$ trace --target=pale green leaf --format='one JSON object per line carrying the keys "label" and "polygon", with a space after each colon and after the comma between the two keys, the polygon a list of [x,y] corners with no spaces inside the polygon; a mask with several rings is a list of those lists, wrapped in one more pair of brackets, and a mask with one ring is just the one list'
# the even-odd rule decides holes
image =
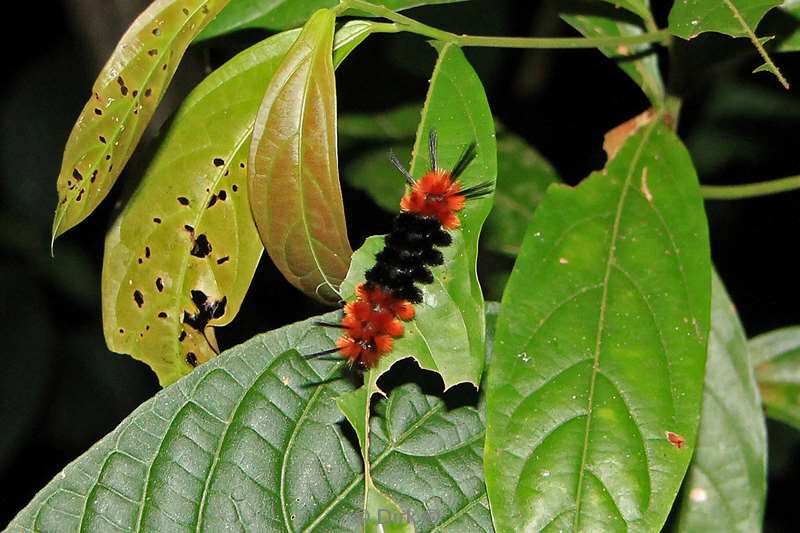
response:
{"label": "pale green leaf", "polygon": [[720,279],[715,275],[712,282],[711,324],[702,411],[697,446],[684,485],[677,527],[678,532],[715,532],[724,533],[761,531],[767,487],[766,473],[767,455],[766,430],[758,390],[748,354],[747,341],[734,307]]}
{"label": "pale green leaf", "polygon": [[499,531],[658,531],[665,521],[694,450],[701,403],[709,317],[710,267],[708,234],[697,177],[684,147],[658,114],[645,121],[634,120],[632,131],[603,171],[594,173],[576,188],[552,186],[534,214],[502,301],[487,387],[487,437],[484,468],[495,525]]}
{"label": "pale green leaf", "polygon": [[795,326],[781,329],[760,335],[750,340],[749,348],[763,402],[768,416],[788,424],[800,430],[800,327]]}

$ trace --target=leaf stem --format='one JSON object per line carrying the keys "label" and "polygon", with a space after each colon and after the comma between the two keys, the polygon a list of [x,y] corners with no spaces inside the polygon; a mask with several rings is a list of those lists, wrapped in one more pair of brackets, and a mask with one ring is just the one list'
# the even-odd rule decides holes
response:
{"label": "leaf stem", "polygon": [[631,36],[586,38],[543,38],[460,35],[430,26],[393,11],[387,7],[373,4],[364,0],[342,0],[336,12],[341,13],[350,8],[375,16],[383,17],[396,23],[401,31],[407,31],[463,47],[533,48],[544,49],[579,49],[626,45],[632,45],[652,43],[665,43],[669,41],[671,36],[668,30],[659,30]]}
{"label": "leaf stem", "polygon": [[730,200],[743,199],[776,194],[800,189],[800,175],[756,183],[738,185],[722,186],[702,186],[701,191],[704,198],[711,200]]}

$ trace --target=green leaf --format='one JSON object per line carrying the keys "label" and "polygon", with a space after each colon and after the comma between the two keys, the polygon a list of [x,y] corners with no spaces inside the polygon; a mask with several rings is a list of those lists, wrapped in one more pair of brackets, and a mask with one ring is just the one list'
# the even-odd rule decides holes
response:
{"label": "green leaf", "polygon": [[796,52],[800,51],[800,1],[796,0],[786,0],[781,7],[781,13],[785,14],[786,21],[785,24],[790,27],[787,35],[778,35],[779,43],[775,50],[777,52]]}
{"label": "green leaf", "polygon": [[[495,524],[498,530],[539,530],[656,531],[663,525],[691,458],[699,419],[709,317],[710,269],[708,234],[697,178],[686,149],[656,113],[647,120],[633,119],[633,130],[603,171],[594,173],[576,188],[552,186],[534,214],[502,302],[487,386],[487,432],[484,469]],[[682,448],[669,442],[684,438]]]}
{"label": "green leaf", "polygon": [[669,29],[673,34],[685,39],[691,39],[704,32],[718,32],[734,37],[748,37],[765,63],[755,71],[765,70],[771,72],[785,88],[789,90],[789,84],[764,49],[762,41],[756,36],[755,30],[761,20],[768,11],[782,4],[784,0],[681,0],[675,1],[669,15]]}
{"label": "green leaf", "polygon": [[761,530],[766,494],[766,476],[767,454],[766,429],[756,382],[750,363],[746,338],[732,303],[721,281],[714,274],[712,284],[711,323],[702,410],[697,446],[684,486],[677,528],[681,532],[709,531],[730,532],[749,532]]}
{"label": "green leaf", "polygon": [[[170,531],[181,529],[212,532],[230,530],[360,531],[364,507],[362,468],[357,450],[342,430],[343,422],[334,398],[351,389],[350,380],[341,378],[342,364],[301,358],[297,352],[308,353],[331,346],[334,340],[310,320],[255,337],[196,370],[139,407],[121,425],[57,475],[10,524],[9,531],[36,532],[122,529],[137,531]],[[468,407],[447,411],[442,401],[422,394],[413,386],[404,386],[375,407],[380,416],[373,418],[372,470],[376,485],[415,517],[419,531],[491,531],[481,474],[482,422],[475,409]],[[332,320],[332,314],[314,319]]]}
{"label": "green leaf", "polygon": [[[659,68],[657,55],[654,49],[649,45],[636,45],[638,46],[599,47],[600,51],[615,62],[642,90],[654,106],[662,106],[665,96],[665,91]],[[596,14],[597,6],[592,6],[593,2],[586,2],[576,5],[588,8],[585,12],[579,7],[575,8],[575,14],[562,14],[561,18],[586,37],[616,37],[640,35],[644,32],[638,23],[610,10],[603,10]],[[643,2],[645,11],[649,14],[649,9],[647,2]]]}
{"label": "green leaf", "polygon": [[[442,249],[446,264],[433,269],[435,282],[423,287],[423,303],[416,307],[416,318],[406,325],[405,336],[396,340],[392,353],[382,358],[376,368],[375,379],[399,359],[412,356],[425,368],[441,374],[446,388],[462,382],[477,384],[482,373],[484,354],[484,335],[483,300],[476,273],[477,250],[480,231],[491,207],[492,199],[488,198],[470,201],[459,215],[463,226],[452,233],[454,244]],[[462,176],[465,186],[495,180],[497,173],[496,150],[492,117],[481,82],[459,48],[450,44],[439,46],[439,57],[433,73],[414,148],[411,169],[412,176],[421,176],[430,166],[427,151],[428,132],[435,127],[439,140],[439,163],[444,169],[454,165],[464,148],[472,141],[477,141],[478,155]],[[348,299],[352,297],[356,285],[364,280],[364,272],[374,264],[374,255],[383,248],[383,237],[370,237],[353,256],[351,267],[342,288],[342,298]],[[399,210],[399,195],[395,204]]]}
{"label": "green leaf", "polygon": [[611,4],[618,8],[624,9],[639,16],[642,20],[649,21],[653,21],[653,16],[650,9],[649,0],[603,0],[603,1]]}
{"label": "green leaf", "polygon": [[405,142],[392,143],[390,147],[382,147],[370,150],[350,160],[344,170],[344,178],[350,186],[363,191],[380,207],[388,212],[393,213],[397,212],[399,208],[399,200],[405,192],[405,183],[395,167],[389,163],[389,154],[393,153],[402,161],[409,161],[413,140],[413,136]]}
{"label": "green leaf", "polygon": [[[262,29],[272,31],[289,29],[302,25],[316,10],[324,8],[333,8],[339,4],[339,0],[274,0],[270,1],[254,0],[231,0],[228,7],[199,35],[198,40],[208,39],[244,29]],[[466,0],[377,0],[372,3],[385,6],[397,11],[423,5],[452,3]],[[348,15],[364,16],[359,12],[347,11]]]}
{"label": "green leaf", "polygon": [[[208,340],[213,340],[213,328],[229,323],[236,315],[248,289],[263,249],[251,216],[248,195],[246,165],[255,120],[265,86],[300,33],[297,29],[271,37],[239,54],[201,82],[184,102],[148,171],[107,235],[103,271],[103,325],[109,349],[130,355],[149,364],[165,386],[193,369],[191,362],[205,362],[217,353]],[[225,302],[224,313],[208,322],[208,328],[197,329],[183,321],[185,314],[196,315],[199,310],[192,298],[192,291],[201,291],[212,302]],[[337,65],[352,48],[353,36],[366,37],[364,24],[346,25],[338,32],[335,46]]]}
{"label": "green leaf", "polygon": [[682,0],[674,3],[669,15],[669,29],[673,34],[686,39],[691,39],[704,32],[718,32],[734,37],[744,37],[754,30],[767,12],[783,3],[783,0]]}
{"label": "green leaf", "polygon": [[172,78],[185,51],[192,40],[226,4],[228,0],[157,0],[150,5],[134,22],[122,38],[94,84],[91,97],[80,114],[67,142],[57,183],[58,201],[53,223],[52,236],[53,240],[85,219],[106,196],[132,154]]}
{"label": "green leaf", "polygon": [[800,430],[800,325],[781,329],[760,335],[750,340],[749,349],[767,416],[788,424]]}
{"label": "green leaf", "polygon": [[517,255],[532,214],[543,198],[547,189],[551,184],[561,182],[553,166],[520,137],[510,133],[500,133],[498,137],[498,174],[497,189],[495,193],[495,205],[486,222],[481,242],[487,249],[511,255]]}
{"label": "green leaf", "polygon": [[334,71],[331,52],[333,43],[335,16],[332,10],[320,10],[310,19],[269,82],[256,118],[249,158],[249,186],[251,210],[262,241],[273,262],[289,282],[308,295],[330,303],[338,300],[337,290],[347,271],[352,253],[348,240],[339,180],[336,134],[336,97]]}

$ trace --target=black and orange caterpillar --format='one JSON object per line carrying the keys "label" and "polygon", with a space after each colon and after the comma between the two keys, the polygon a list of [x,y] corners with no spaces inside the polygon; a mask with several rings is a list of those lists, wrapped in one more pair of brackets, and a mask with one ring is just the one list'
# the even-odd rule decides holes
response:
{"label": "black and orange caterpillar", "polygon": [[345,305],[343,318],[339,324],[324,323],[320,325],[343,329],[345,333],[336,341],[336,347],[307,357],[312,357],[339,352],[351,365],[361,369],[372,368],[382,356],[392,350],[394,339],[404,334],[404,323],[415,316],[414,304],[422,303],[423,292],[416,284],[431,284],[434,278],[430,268],[444,263],[443,254],[437,249],[451,245],[452,238],[448,231],[459,228],[461,223],[457,213],[465,207],[466,201],[491,194],[493,187],[492,182],[484,182],[468,188],[463,187],[459,178],[477,155],[476,144],[472,143],[466,147],[451,171],[437,167],[437,137],[434,130],[430,130],[429,143],[431,168],[417,181],[393,154],[389,158],[403,175],[410,189],[400,202],[401,212],[395,217],[392,230],[385,238],[385,246],[376,256],[376,264],[365,273],[366,281],[356,287],[356,298]]}

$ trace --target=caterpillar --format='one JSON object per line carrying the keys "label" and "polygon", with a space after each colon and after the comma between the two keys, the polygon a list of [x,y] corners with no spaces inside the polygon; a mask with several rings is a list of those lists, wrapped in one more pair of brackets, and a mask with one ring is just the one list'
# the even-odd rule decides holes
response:
{"label": "caterpillar", "polygon": [[458,179],[477,156],[477,146],[474,141],[465,148],[452,170],[444,170],[437,165],[437,134],[432,128],[429,132],[428,145],[431,167],[419,180],[415,179],[393,153],[389,159],[404,177],[408,190],[400,202],[400,213],[394,218],[391,232],[386,236],[384,248],[375,256],[376,263],[365,273],[365,281],[356,287],[355,299],[345,304],[343,317],[339,323],[317,323],[322,326],[342,329],[343,333],[336,342],[336,347],[306,356],[314,357],[338,352],[353,366],[363,370],[374,367],[381,356],[392,351],[395,338],[404,334],[404,323],[415,317],[414,305],[422,303],[423,293],[417,284],[431,284],[434,279],[431,267],[442,265],[445,258],[439,249],[451,245],[452,238],[448,231],[458,229],[461,224],[458,214],[469,200],[483,197],[493,192],[493,184],[488,181],[465,189]]}

